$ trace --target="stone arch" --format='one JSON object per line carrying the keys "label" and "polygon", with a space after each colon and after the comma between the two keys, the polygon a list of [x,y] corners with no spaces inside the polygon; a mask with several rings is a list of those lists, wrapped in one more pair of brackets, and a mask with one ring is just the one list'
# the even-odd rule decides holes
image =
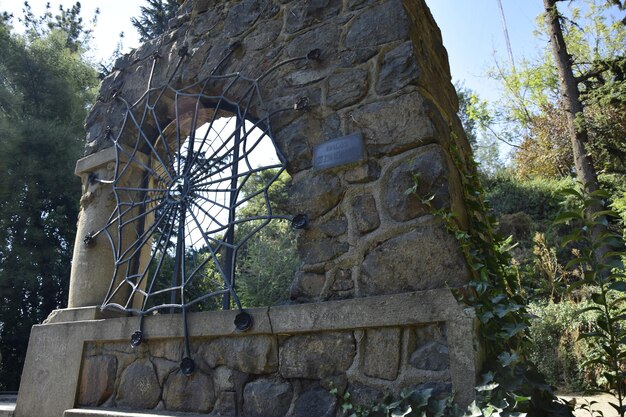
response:
{"label": "stone arch", "polygon": [[[468,147],[455,115],[456,101],[439,33],[423,1],[326,0],[321,2],[254,0],[208,2],[187,0],[171,24],[170,32],[116,61],[113,72],[102,83],[100,98],[87,120],[87,154],[109,147],[108,137],[119,132],[120,119],[115,96],[131,103],[142,98],[148,78],[155,88],[170,79],[173,86],[195,85],[211,74],[219,76],[207,87],[208,96],[222,96],[237,102],[248,86],[244,83],[227,88],[228,79],[219,79],[220,74],[240,74],[249,79],[263,78],[258,85],[262,101],[251,113],[270,119],[275,141],[288,160],[287,168],[294,181],[290,194],[292,214],[306,213],[311,221],[309,229],[299,233],[298,244],[302,265],[293,283],[291,296],[294,301],[315,301],[465,285],[469,277],[456,243],[447,235],[418,200],[433,193],[436,208],[449,207],[463,222],[464,212],[459,175],[467,169]],[[360,132],[367,157],[354,163],[329,170],[315,169],[312,151],[326,140]],[[175,119],[173,102],[165,100],[155,111],[167,124]],[[416,172],[420,174],[419,195],[406,196]],[[293,109],[306,98],[306,111]],[[411,251],[423,252],[423,257],[412,256]]]}

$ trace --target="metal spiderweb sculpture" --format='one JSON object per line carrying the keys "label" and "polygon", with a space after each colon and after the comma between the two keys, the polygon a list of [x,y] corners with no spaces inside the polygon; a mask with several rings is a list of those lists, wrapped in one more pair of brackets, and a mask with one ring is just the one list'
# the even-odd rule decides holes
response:
{"label": "metal spiderweb sculpture", "polygon": [[[126,109],[122,128],[113,140],[116,152],[115,174],[112,183],[117,206],[107,225],[99,232],[107,236],[113,250],[115,266],[111,284],[102,308],[132,312],[139,315],[139,329],[131,336],[131,344],[137,347],[143,340],[143,316],[157,311],[182,312],[185,345],[180,370],[190,375],[196,368],[190,354],[187,313],[194,306],[209,304],[214,307],[221,302],[223,309],[234,307],[239,310],[234,325],[243,332],[252,326],[252,317],[243,310],[235,289],[235,266],[238,252],[250,238],[273,219],[287,217],[273,214],[268,189],[285,169],[286,159],[274,144],[270,129],[270,114],[263,118],[252,117],[251,110],[262,106],[258,83],[275,68],[297,60],[318,59],[319,51],[280,63],[253,80],[239,74],[214,75],[233,51],[231,47],[209,77],[184,88],[174,88],[173,80],[187,55],[187,48],[181,48],[179,61],[166,84],[158,87],[152,85],[156,63],[159,57],[155,55],[146,91],[135,103],[129,103],[117,93],[114,98],[121,101]],[[251,215],[241,209],[253,201],[264,209],[264,213]],[[306,227],[306,216],[299,215],[290,219],[294,228]],[[307,98],[301,98],[293,107],[279,111],[302,110],[307,106]],[[276,155],[269,163],[263,156],[269,149]],[[170,115],[163,121],[163,112]],[[222,94],[209,93],[220,90]]]}

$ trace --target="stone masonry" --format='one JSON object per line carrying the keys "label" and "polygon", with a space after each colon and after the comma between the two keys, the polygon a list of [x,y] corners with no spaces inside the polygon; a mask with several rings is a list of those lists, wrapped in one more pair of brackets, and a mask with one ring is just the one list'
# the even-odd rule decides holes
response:
{"label": "stone masonry", "polygon": [[[340,416],[339,400],[328,392],[333,387],[350,394],[355,404],[366,404],[409,387],[431,387],[440,395],[454,391],[460,404],[471,403],[478,364],[474,313],[456,302],[449,289],[466,287],[470,278],[460,246],[432,211],[451,210],[462,228],[467,221],[460,178],[471,169],[469,148],[456,115],[458,106],[440,33],[423,0],[185,0],[165,34],[117,60],[112,73],[103,80],[98,100],[86,120],[86,155],[76,166],[84,185],[67,310],[56,311],[44,325],[34,327],[15,416],[59,417],[64,410],[76,407],[92,407],[191,412],[200,415],[250,417],[273,416]],[[178,367],[183,354],[181,320],[166,314],[146,317],[146,341],[134,350],[127,342],[137,323],[136,318],[108,318],[94,308],[104,297],[111,278],[111,255],[102,249],[109,246],[102,234],[87,248],[82,239],[105,223],[113,201],[111,184],[90,181],[94,174],[110,177],[113,137],[123,146],[132,145],[132,134],[121,136],[124,113],[117,96],[132,104],[143,95],[154,64],[152,85],[190,86],[218,69],[218,74],[239,73],[252,80],[266,74],[258,84],[263,102],[250,109],[257,118],[269,117],[273,139],[287,159],[287,170],[293,180],[289,193],[290,215],[307,214],[309,226],[296,232],[300,265],[290,288],[291,305],[253,310],[254,327],[246,333],[237,333],[232,326],[234,311],[190,314],[191,354],[198,368],[191,376],[184,376]],[[313,149],[329,140],[352,134],[361,135],[366,154],[356,162],[322,170],[313,165]],[[146,125],[147,136],[165,130],[177,120],[171,106],[155,107],[159,126]],[[241,91],[218,81],[211,83],[212,94],[237,102]],[[40,386],[48,387],[50,399],[32,401]],[[181,67],[172,81],[173,67],[183,55]],[[285,60],[290,62],[267,72]]]}

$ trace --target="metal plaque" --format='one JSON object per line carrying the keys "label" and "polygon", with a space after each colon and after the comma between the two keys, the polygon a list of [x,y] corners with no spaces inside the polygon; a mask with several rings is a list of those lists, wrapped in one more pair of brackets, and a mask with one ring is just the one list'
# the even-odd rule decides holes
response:
{"label": "metal plaque", "polygon": [[313,152],[313,168],[322,170],[360,162],[365,159],[365,150],[363,138],[360,133],[354,133],[349,135],[329,140],[314,147]]}

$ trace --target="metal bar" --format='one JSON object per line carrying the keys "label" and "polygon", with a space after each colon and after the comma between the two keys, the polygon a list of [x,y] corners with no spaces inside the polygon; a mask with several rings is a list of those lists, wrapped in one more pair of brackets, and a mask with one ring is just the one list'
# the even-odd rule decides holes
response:
{"label": "metal bar", "polygon": [[[227,245],[225,257],[225,288],[234,289],[234,274],[235,270],[234,259],[234,248],[232,247],[234,240],[235,229],[236,203],[238,193],[237,189],[238,175],[239,147],[241,136],[240,132],[242,125],[241,117],[238,113],[237,115],[234,139],[235,143],[233,147],[233,160],[231,182],[231,189],[235,191],[230,191],[229,218],[229,227],[224,240]],[[225,311],[230,309],[230,292],[224,294],[222,307]]]}

